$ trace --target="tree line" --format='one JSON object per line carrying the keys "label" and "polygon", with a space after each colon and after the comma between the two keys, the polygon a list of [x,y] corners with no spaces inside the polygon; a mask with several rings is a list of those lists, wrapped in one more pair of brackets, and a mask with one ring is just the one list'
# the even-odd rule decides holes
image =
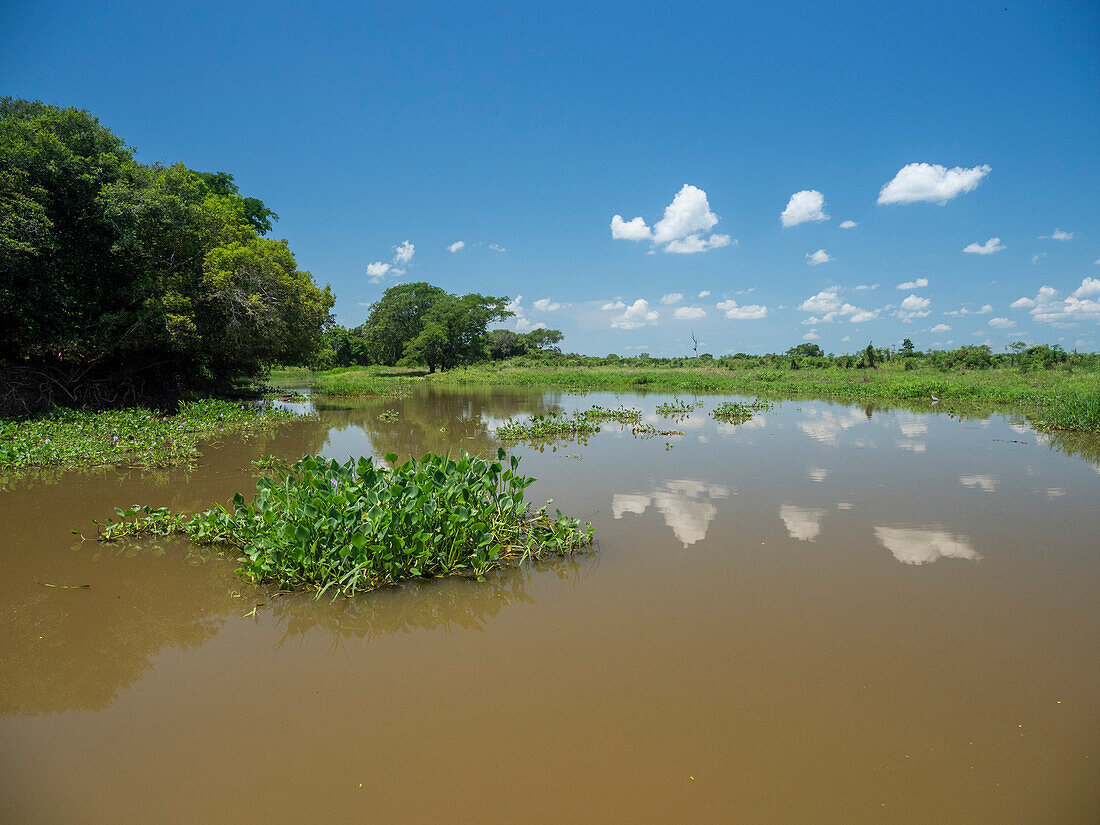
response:
{"label": "tree line", "polygon": [[185,391],[223,387],[241,375],[254,375],[277,363],[307,363],[316,357],[334,300],[330,287],[319,287],[309,273],[299,269],[286,241],[266,237],[279,216],[257,198],[241,196],[232,174],[191,170],[182,164],[140,164],[129,146],[86,111],[3,97],[0,101],[0,410],[28,410],[58,403],[99,405],[178,396]]}

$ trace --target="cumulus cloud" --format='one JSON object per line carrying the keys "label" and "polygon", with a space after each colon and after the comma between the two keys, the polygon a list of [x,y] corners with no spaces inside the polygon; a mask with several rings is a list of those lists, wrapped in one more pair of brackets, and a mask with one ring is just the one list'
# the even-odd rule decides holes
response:
{"label": "cumulus cloud", "polygon": [[704,298],[710,296],[711,292],[708,290],[703,290],[698,293],[698,297],[700,298]]}
{"label": "cumulus cloud", "polygon": [[717,303],[716,308],[723,312],[726,318],[736,320],[756,320],[766,318],[768,310],[766,306],[752,304],[739,306],[735,300],[731,299]]}
{"label": "cumulus cloud", "polygon": [[522,295],[517,295],[515,299],[508,303],[505,309],[515,314],[512,319],[514,327],[517,332],[525,332],[533,330],[546,328],[546,323],[535,323],[528,318],[522,305]]}
{"label": "cumulus cloud", "polygon": [[387,275],[400,276],[405,274],[405,268],[411,261],[415,253],[415,246],[407,240],[393,248],[393,254],[392,263],[376,262],[369,263],[367,267],[367,275],[372,283],[377,283],[383,280]]}
{"label": "cumulus cloud", "polygon": [[1041,239],[1051,239],[1061,241],[1065,241],[1072,240],[1076,234],[1072,232],[1067,232],[1057,228],[1049,235],[1043,235],[1037,236]]}
{"label": "cumulus cloud", "polygon": [[990,304],[986,304],[974,312],[974,314],[987,314],[992,312],[994,310]]}
{"label": "cumulus cloud", "polygon": [[821,336],[817,332],[816,330],[812,329],[802,336],[803,341],[813,341],[820,340]]}
{"label": "cumulus cloud", "polygon": [[669,293],[662,296],[659,302],[664,305],[670,305],[675,304],[683,300],[684,296],[682,293]]}
{"label": "cumulus cloud", "polygon": [[626,305],[623,301],[619,300],[605,303],[599,308],[603,311],[609,311],[625,309]]}
{"label": "cumulus cloud", "polygon": [[447,246],[448,252],[455,253],[460,251],[466,247],[465,241],[459,240]]}
{"label": "cumulus cloud", "polygon": [[659,318],[659,312],[650,309],[649,304],[645,299],[639,298],[619,315],[614,317],[611,322],[611,327],[629,330],[639,328],[647,324],[655,324]]}
{"label": "cumulus cloud", "polygon": [[807,264],[815,266],[831,261],[832,259],[823,248],[814,252],[806,254]]}
{"label": "cumulus cloud", "polygon": [[983,244],[975,242],[971,243],[964,248],[962,252],[967,253],[985,255],[993,254],[1006,248],[1000,241],[999,237],[992,237]]}
{"label": "cumulus cloud", "polygon": [[864,285],[858,285],[854,287],[855,291],[876,290],[881,284],[875,283],[876,284]]}
{"label": "cumulus cloud", "polygon": [[839,228],[846,229],[854,228],[859,225],[858,222],[851,220],[846,220],[839,224]]}
{"label": "cumulus cloud", "polygon": [[718,223],[719,219],[710,208],[705,190],[686,183],[665,209],[663,217],[650,228],[640,215],[626,222],[618,213],[611,218],[612,239],[639,241],[648,239],[655,245],[663,246],[667,253],[691,254],[732,245],[737,242],[728,235],[722,234],[703,235]]}
{"label": "cumulus cloud", "polygon": [[612,238],[617,239],[637,241],[648,240],[652,237],[650,229],[645,223],[642,217],[638,216],[629,221],[624,221],[621,215],[615,214],[611,222]]}
{"label": "cumulus cloud", "polygon": [[703,308],[696,306],[685,306],[677,308],[674,312],[674,316],[678,319],[685,320],[694,320],[704,317],[706,314]]}
{"label": "cumulus cloud", "polygon": [[534,308],[540,311],[547,312],[552,312],[570,305],[554,302],[548,297],[534,301],[533,304]]}
{"label": "cumulus cloud", "polygon": [[367,269],[367,274],[371,281],[375,283],[380,282],[392,268],[391,264],[382,262],[373,262],[368,264]]}
{"label": "cumulus cloud", "polygon": [[1022,298],[1011,304],[1015,308],[1028,308],[1033,319],[1039,322],[1051,324],[1056,327],[1065,327],[1084,321],[1094,321],[1100,323],[1100,279],[1085,277],[1077,289],[1066,298],[1061,298],[1059,291],[1049,286],[1042,286],[1034,298]]}
{"label": "cumulus cloud", "polygon": [[952,329],[949,325],[942,323],[933,326],[930,330],[931,333],[937,333],[949,331]]}
{"label": "cumulus cloud", "polygon": [[823,290],[815,295],[803,301],[798,308],[801,311],[816,313],[820,312],[825,313],[837,310],[841,307],[841,301],[837,293],[837,288],[831,288],[833,289]]}
{"label": "cumulus cloud", "polygon": [[901,303],[900,307],[892,314],[907,323],[914,319],[928,316],[930,312],[927,308],[930,304],[930,299],[921,297],[914,294],[909,294]]}
{"label": "cumulus cloud", "polygon": [[786,207],[780,216],[782,225],[788,227],[811,221],[824,221],[830,218],[823,211],[825,200],[823,194],[816,190],[802,190],[792,195]]}
{"label": "cumulus cloud", "polygon": [[900,283],[895,287],[899,290],[910,290],[927,287],[929,284],[928,278],[918,278],[917,280]]}
{"label": "cumulus cloud", "polygon": [[971,168],[955,167],[949,170],[940,164],[910,163],[900,169],[893,179],[882,187],[877,200],[878,204],[899,204],[919,202],[930,202],[942,205],[961,194],[972,191],[992,169],[986,164]]}
{"label": "cumulus cloud", "polygon": [[1005,317],[993,317],[988,323],[989,326],[995,328],[1011,328],[1015,326],[1015,322]]}
{"label": "cumulus cloud", "polygon": [[401,244],[394,247],[394,253],[393,262],[395,266],[402,267],[407,265],[412,259],[415,253],[415,247],[410,241],[406,240]]}
{"label": "cumulus cloud", "polygon": [[851,323],[857,324],[866,322],[877,318],[880,313],[880,310],[877,309],[873,310],[859,310],[852,314],[850,319]]}

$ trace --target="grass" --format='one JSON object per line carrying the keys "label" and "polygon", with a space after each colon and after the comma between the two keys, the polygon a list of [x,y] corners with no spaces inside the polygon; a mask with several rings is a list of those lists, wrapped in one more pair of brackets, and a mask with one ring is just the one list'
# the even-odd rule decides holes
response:
{"label": "grass", "polygon": [[48,467],[66,469],[111,465],[161,467],[190,464],[198,455],[198,441],[224,434],[248,434],[268,429],[278,423],[295,417],[294,412],[208,399],[181,403],[177,414],[169,415],[142,408],[92,412],[59,408],[40,416],[0,419],[0,472],[10,473]]}
{"label": "grass", "polygon": [[[261,478],[251,503],[238,493],[229,508],[217,507],[190,516],[142,506],[116,510],[122,521],[108,520],[98,536],[103,542],[140,534],[168,535],[185,532],[194,542],[240,553],[239,573],[256,582],[277,584],[282,589],[306,588],[347,594],[392,585],[410,578],[455,575],[479,576],[511,560],[570,552],[592,542],[592,528],[562,514],[548,515],[545,506],[532,512],[523,492],[536,480],[518,473],[519,459],[500,450],[496,462],[463,455],[457,460],[433,454],[390,468],[363,457],[343,464],[308,455],[272,478]],[[393,464],[398,457],[390,453],[385,459]]]}
{"label": "grass", "polygon": [[[835,399],[842,401],[895,401],[930,403],[934,395],[944,407],[979,404],[1001,405],[1028,414],[1040,428],[1067,428],[1100,431],[1100,374],[1085,368],[1026,370],[1010,367],[943,370],[935,367],[907,365],[905,359],[895,359],[875,369],[851,369],[840,367],[789,369],[751,365],[741,368],[716,365],[692,367],[630,366],[518,366],[503,362],[458,369],[424,377],[424,383],[459,385],[484,384],[553,388],[580,392],[601,390],[703,392],[750,394],[774,398],[791,397]],[[341,394],[393,392],[395,387],[409,388],[412,373],[370,367],[317,373],[312,381],[319,394]]]}

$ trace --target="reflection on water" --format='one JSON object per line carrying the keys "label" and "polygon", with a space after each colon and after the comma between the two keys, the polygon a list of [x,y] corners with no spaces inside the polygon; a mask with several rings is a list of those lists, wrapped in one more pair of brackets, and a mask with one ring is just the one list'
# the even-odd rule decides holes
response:
{"label": "reflection on water", "polygon": [[660,512],[665,522],[680,543],[686,547],[704,539],[709,525],[718,512],[713,500],[729,497],[730,489],[724,486],[691,479],[680,479],[660,482],[648,493],[615,493],[612,499],[612,511],[614,518],[619,519],[625,514],[643,515],[651,504]]}
{"label": "reflection on water", "polygon": [[941,528],[898,528],[882,526],[875,526],[874,531],[879,542],[894,555],[897,560],[905,564],[918,565],[931,563],[941,558],[978,560],[982,557],[975,551],[968,537],[955,535]]}
{"label": "reflection on water", "polygon": [[825,514],[825,510],[820,508],[811,508],[792,505],[783,505],[780,509],[780,516],[786,527],[790,537],[802,541],[814,541],[821,532],[821,521]]}
{"label": "reflection on water", "polygon": [[986,492],[995,492],[999,481],[993,476],[988,474],[970,474],[959,477],[959,482],[964,485],[973,488],[978,488]]}

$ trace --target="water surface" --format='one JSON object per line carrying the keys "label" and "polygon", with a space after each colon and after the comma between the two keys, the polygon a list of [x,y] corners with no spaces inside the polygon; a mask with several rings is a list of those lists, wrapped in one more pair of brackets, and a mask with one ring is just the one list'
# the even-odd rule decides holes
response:
{"label": "water surface", "polygon": [[[1100,803],[1100,442],[1094,437],[1049,439],[1011,417],[958,417],[938,408],[894,409],[791,400],[737,427],[714,422],[707,413],[724,398],[708,397],[682,422],[655,415],[666,395],[568,394],[474,388],[424,391],[402,399],[325,400],[317,416],[256,440],[209,445],[194,471],[70,473],[11,482],[0,494],[0,665],[0,819],[13,822],[439,822],[1072,823],[1097,821]],[[274,593],[238,580],[231,560],[211,558],[178,541],[96,544],[69,533],[136,501],[192,511],[254,487],[251,460],[262,454],[351,456],[455,450],[494,454],[494,428],[510,417],[591,406],[637,406],[659,429],[683,429],[683,436],[640,438],[614,423],[582,444],[516,448],[523,471],[540,479],[528,493],[592,522],[599,540],[596,553],[503,570],[485,580],[424,582],[336,602]]]}

